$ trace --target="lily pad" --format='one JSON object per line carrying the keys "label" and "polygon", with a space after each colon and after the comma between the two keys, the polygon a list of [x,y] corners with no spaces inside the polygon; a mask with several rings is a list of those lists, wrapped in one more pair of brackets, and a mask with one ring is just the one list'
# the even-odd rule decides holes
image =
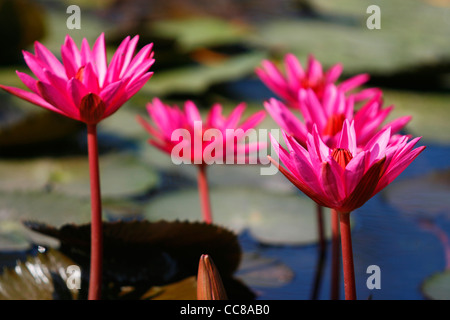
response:
{"label": "lily pad", "polygon": [[[102,196],[111,198],[118,197],[124,197],[141,194],[149,190],[158,183],[158,178],[156,173],[149,167],[139,161],[135,156],[126,154],[113,154],[100,156],[100,170],[101,188]],[[52,172],[50,181],[51,187],[54,191],[76,196],[88,197],[90,195],[89,182],[89,168],[86,158],[76,158],[72,159],[66,159],[57,163],[56,169]]]}
{"label": "lily pad", "polygon": [[392,118],[401,116],[412,115],[412,120],[407,124],[406,128],[407,132],[417,136],[422,136],[423,140],[446,145],[450,142],[450,130],[448,130],[448,120],[450,117],[450,106],[448,94],[438,94],[418,92],[405,92],[388,90],[384,90],[385,101],[386,105],[394,105],[395,107],[391,115]]}
{"label": "lily pad", "polygon": [[315,0],[311,2],[315,9],[316,16],[307,19],[292,18],[288,19],[282,18],[274,19],[261,25],[257,32],[253,33],[247,43],[271,49],[276,52],[291,52],[303,59],[312,52],[324,65],[331,65],[341,61],[345,67],[345,72],[350,74],[367,72],[373,75],[383,75],[408,71],[418,66],[429,66],[438,65],[450,59],[448,48],[446,42],[449,26],[448,15],[450,11],[448,7],[433,6],[422,0],[401,1],[385,0],[375,2],[381,12],[381,28],[371,30],[365,24],[372,13],[367,13],[368,7],[375,4],[372,0],[353,0],[337,1]]}
{"label": "lily pad", "polygon": [[[37,220],[57,226],[59,226],[69,223],[86,223],[90,222],[91,210],[90,200],[72,197],[60,194],[41,192],[0,192],[0,248],[11,250],[24,250],[29,248],[35,243],[51,246],[55,246],[59,244],[53,239],[31,231],[23,226],[21,221],[30,220]],[[124,200],[105,200],[103,203],[103,216],[105,220],[109,219],[114,220],[122,218],[123,219],[136,217],[140,214],[140,210],[139,206]]]}
{"label": "lily pad", "polygon": [[244,253],[242,263],[236,276],[251,287],[255,287],[276,288],[281,287],[291,282],[295,275],[293,270],[279,260],[262,256],[260,254],[252,252]]}
{"label": "lily pad", "polygon": [[[89,169],[87,156],[75,156],[73,157],[36,159],[30,160],[6,160],[0,161],[0,191],[27,191],[50,190],[54,192],[80,197],[90,197]],[[100,168],[101,190],[103,198],[123,198],[144,193],[157,185],[158,181],[157,173],[131,154],[108,154],[100,157],[99,162]]]}
{"label": "lily pad", "polygon": [[405,179],[393,183],[383,191],[383,197],[392,205],[404,213],[414,215],[422,215],[425,217],[432,215],[444,215],[450,218],[449,214],[450,210],[450,170],[434,172],[417,177]]}
{"label": "lily pad", "polygon": [[[313,201],[299,193],[295,194],[278,193],[260,189],[236,187],[230,188],[217,187],[210,190],[212,213],[214,224],[224,226],[238,233],[248,229],[252,236],[261,243],[278,245],[283,244],[301,245],[315,243],[317,239],[317,228],[316,205]],[[202,219],[197,188],[164,194],[150,200],[146,206],[143,213],[146,218],[152,221],[163,219],[171,221],[179,219],[191,221],[197,221]],[[330,222],[329,215],[325,214],[326,230],[330,230]]]}
{"label": "lily pad", "polygon": [[70,259],[56,250],[52,249],[41,249],[35,256],[30,255],[25,262],[19,261],[14,268],[8,269],[4,269],[0,277],[0,299],[5,300],[44,300],[67,299],[76,299],[78,295],[78,289],[69,289],[66,283],[68,279],[67,268],[75,263]]}
{"label": "lily pad", "polygon": [[0,195],[0,217],[1,221],[8,220],[13,220],[17,221],[29,219],[34,220],[39,219],[39,220],[59,225],[69,222],[80,223],[90,221],[90,203],[89,199],[82,200],[76,198],[52,193],[36,192],[14,192],[8,193],[2,192]]}
{"label": "lily pad", "polygon": [[0,251],[23,251],[31,248],[31,244],[25,235],[24,228],[22,224],[17,221],[11,220],[2,220],[0,224]]}
{"label": "lily pad", "polygon": [[156,36],[175,39],[178,47],[183,51],[188,52],[198,48],[211,47],[229,44],[236,44],[243,40],[243,36],[249,32],[249,28],[242,24],[235,23],[222,19],[211,17],[197,17],[193,18],[155,21],[151,27],[153,32]]}
{"label": "lily pad", "polygon": [[255,51],[253,52],[245,53],[232,56],[223,61],[214,64],[206,65],[201,65],[185,66],[165,71],[156,72],[151,80],[141,89],[141,94],[147,94],[151,96],[163,96],[176,93],[179,94],[198,94],[205,93],[208,88],[215,84],[223,83],[239,79],[246,76],[253,74],[254,69],[267,55],[261,51]]}
{"label": "lily pad", "polygon": [[[215,263],[223,278],[230,278],[238,268],[241,257],[241,250],[236,235],[232,232],[221,227],[199,223],[157,221],[157,222],[144,221],[127,221],[107,222],[103,223],[104,275],[104,283],[108,285],[109,292],[119,292],[124,285],[134,287],[133,294],[140,296],[152,286],[161,286],[176,282],[197,274],[199,259],[202,253],[206,253],[215,257]],[[56,239],[61,243],[60,251],[70,257],[83,269],[89,267],[90,237],[90,224],[80,225],[68,224],[58,228],[35,222],[25,223],[31,230]]]}
{"label": "lily pad", "polygon": [[438,300],[450,300],[450,270],[444,270],[446,271],[439,272],[434,274],[424,281],[421,287],[422,292],[427,299]]}

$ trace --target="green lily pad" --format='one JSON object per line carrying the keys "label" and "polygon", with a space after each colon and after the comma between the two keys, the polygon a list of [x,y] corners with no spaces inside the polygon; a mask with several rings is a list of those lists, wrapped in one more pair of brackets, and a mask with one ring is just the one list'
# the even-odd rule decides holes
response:
{"label": "green lily pad", "polygon": [[384,90],[385,105],[394,105],[395,107],[391,114],[391,118],[408,115],[412,115],[412,120],[407,124],[406,128],[407,132],[417,136],[422,136],[424,142],[429,141],[436,143],[447,145],[450,141],[450,130],[448,130],[448,120],[450,117],[450,107],[448,94],[435,94],[416,92],[404,92],[388,90]]}
{"label": "green lily pad", "polygon": [[295,274],[294,274],[293,270],[283,263],[276,259],[262,256],[260,254],[252,252],[248,252],[243,255],[242,261],[237,278],[238,278],[251,287],[279,288],[289,283],[293,280]]}
{"label": "green lily pad", "polygon": [[449,197],[450,191],[450,170],[439,171],[417,177],[396,181],[383,191],[383,196],[387,202],[405,214],[420,215],[427,217],[431,215],[448,215],[450,211],[450,201]]}
{"label": "green lily pad", "polygon": [[12,220],[2,220],[0,224],[0,251],[21,251],[29,249],[31,245],[28,238],[25,236],[24,227],[20,222]]}
{"label": "green lily pad", "polygon": [[89,199],[79,199],[74,197],[70,197],[53,193],[37,192],[12,192],[10,193],[0,192],[0,217],[2,221],[7,220],[13,220],[17,221],[24,220],[39,220],[59,225],[70,222],[78,223],[90,221],[90,203]]}
{"label": "green lily pad", "polygon": [[58,251],[53,249],[42,250],[44,252],[39,252],[34,256],[29,256],[26,261],[19,261],[14,268],[8,269],[5,268],[0,276],[0,300],[45,300],[68,299],[76,299],[78,295],[78,289],[69,289],[66,283],[69,276],[67,272],[69,266],[74,265],[73,261]]}
{"label": "green lily pad", "polygon": [[[212,213],[214,224],[224,226],[238,233],[248,229],[252,236],[263,244],[293,244],[297,245],[315,243],[317,239],[317,231],[316,204],[308,198],[300,194],[291,194],[271,192],[266,190],[235,187],[231,188],[211,188],[210,192]],[[165,219],[170,221],[179,219],[191,221],[197,221],[202,219],[198,193],[197,188],[164,194],[150,200],[144,209],[144,216],[151,221],[156,221],[160,219]],[[330,222],[329,215],[325,214],[326,231],[330,230]]]}
{"label": "green lily pad", "polygon": [[264,52],[258,51],[235,55],[227,59],[222,62],[209,65],[203,65],[185,66],[170,70],[157,72],[152,78],[141,90],[141,94],[147,94],[151,96],[162,96],[176,93],[179,94],[198,94],[205,93],[208,88],[213,85],[239,79],[245,76],[253,74],[254,68],[267,56]]}
{"label": "green lily pad", "polygon": [[[87,156],[25,160],[6,160],[0,161],[0,191],[33,191],[49,189],[55,192],[82,197],[89,197],[90,193],[89,170]],[[155,186],[158,182],[157,174],[148,166],[141,162],[134,156],[130,154],[110,154],[99,157],[102,198],[122,198],[143,193]]]}
{"label": "green lily pad", "polygon": [[[100,157],[100,170],[101,188],[102,196],[107,198],[124,197],[140,194],[149,190],[158,183],[158,178],[156,172],[149,167],[142,163],[133,155],[121,154],[105,155]],[[57,164],[57,169],[52,172],[50,183],[54,191],[76,196],[88,197],[90,195],[89,180],[89,168],[86,158],[65,159]]]}
{"label": "green lily pad", "polygon": [[422,292],[427,299],[438,300],[450,300],[450,270],[444,270],[446,271],[436,273],[431,276],[425,280],[421,287]]}
{"label": "green lily pad", "polygon": [[[373,75],[383,75],[407,71],[420,65],[425,66],[437,65],[450,59],[447,43],[447,31],[450,25],[447,17],[450,12],[450,8],[434,6],[422,0],[413,0],[406,2],[399,0],[385,0],[374,2],[370,0],[354,0],[336,1],[316,0],[311,2],[317,16],[306,19],[292,18],[288,19],[284,18],[274,19],[261,25],[257,32],[253,33],[248,43],[271,49],[277,52],[291,52],[306,60],[307,55],[313,53],[324,65],[329,66],[338,62],[343,63],[346,73],[350,74],[367,72]],[[370,30],[365,24],[371,13],[366,13],[368,7],[375,4],[381,9],[381,29]]]}
{"label": "green lily pad", "polygon": [[[52,239],[31,231],[23,226],[21,222],[26,220],[37,221],[42,221],[56,226],[60,226],[69,223],[86,223],[90,221],[91,213],[91,209],[90,200],[59,194],[43,192],[0,192],[0,248],[11,250],[24,250],[28,248],[34,243],[38,243],[44,245],[54,246],[58,244]],[[116,200],[105,200],[103,203],[103,214],[104,220],[135,217],[140,214],[138,206],[126,201]]]}
{"label": "green lily pad", "polygon": [[175,39],[177,44],[182,51],[188,52],[198,48],[209,47],[213,47],[219,45],[233,44],[238,43],[243,40],[243,36],[249,32],[249,29],[243,25],[212,17],[197,17],[193,18],[170,20],[163,20],[157,21],[152,24],[152,31],[156,36]]}
{"label": "green lily pad", "polygon": [[[200,256],[205,253],[214,256],[216,265],[225,283],[232,278],[241,261],[241,249],[237,237],[233,232],[222,227],[201,223],[195,223],[176,221],[171,222],[165,221],[150,222],[145,220],[105,222],[103,226],[103,249],[105,296],[112,298],[116,297],[114,292],[120,292],[122,287],[127,286],[133,287],[132,294],[127,294],[128,298],[135,296],[139,297],[151,287],[166,285],[197,274]],[[26,226],[36,232],[56,239],[61,243],[60,251],[75,261],[83,270],[89,268],[90,246],[90,224],[77,225],[67,224],[57,228],[45,224],[34,222],[26,222]]]}

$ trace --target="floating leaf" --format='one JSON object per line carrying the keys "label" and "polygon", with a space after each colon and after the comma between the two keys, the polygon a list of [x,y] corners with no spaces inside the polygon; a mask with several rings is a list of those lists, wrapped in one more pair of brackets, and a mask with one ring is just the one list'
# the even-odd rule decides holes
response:
{"label": "floating leaf", "polygon": [[90,221],[90,202],[88,199],[84,200],[52,193],[36,192],[16,192],[6,193],[2,192],[0,195],[0,217],[2,221],[7,220],[13,220],[17,221],[27,219],[44,221],[55,225],[59,225],[69,222],[80,223]]}
{"label": "floating leaf", "polygon": [[433,172],[429,174],[417,177],[404,179],[391,184],[383,193],[384,198],[391,204],[403,212],[409,214],[423,215],[428,218],[431,213],[435,215],[440,214],[448,215],[450,211],[450,171],[445,171]]}
{"label": "floating leaf", "polygon": [[[89,199],[82,199],[53,193],[39,192],[12,192],[10,193],[0,192],[0,223],[2,226],[0,229],[0,247],[19,250],[28,248],[34,243],[53,246],[56,245],[55,240],[33,232],[19,224],[20,221],[29,220],[37,220],[57,226],[59,226],[69,223],[86,223],[90,221],[91,215],[91,207]],[[105,200],[103,203],[103,214],[104,218],[116,219],[134,217],[140,215],[140,209],[138,205],[127,201],[111,200]]]}
{"label": "floating leaf", "polygon": [[5,268],[0,276],[0,300],[43,300],[66,299],[78,299],[78,289],[69,289],[66,282],[68,279],[67,267],[74,265],[73,261],[58,251],[53,249],[48,249],[41,252],[43,248],[35,255],[30,255],[25,262],[19,261],[14,268],[8,269]]}
{"label": "floating leaf", "polygon": [[[6,160],[0,161],[0,190],[7,191],[32,191],[48,189],[57,192],[75,196],[86,197],[90,196],[88,160],[86,156],[24,160]],[[109,154],[100,157],[99,161],[101,174],[100,178],[103,198],[125,197],[144,193],[156,185],[158,181],[156,173],[148,166],[132,155],[126,154]]]}
{"label": "floating leaf", "polygon": [[[151,168],[140,162],[137,158],[132,155],[124,154],[112,154],[100,156],[101,188],[102,196],[111,198],[118,197],[125,197],[143,193],[155,186],[158,181],[156,173]],[[50,183],[52,189],[56,192],[61,192],[71,195],[87,197],[90,195],[89,180],[89,168],[85,157],[81,158],[66,159],[56,163],[56,170],[52,171]]]}
{"label": "floating leaf", "polygon": [[243,282],[252,287],[256,286],[257,287],[276,288],[281,287],[291,282],[294,277],[294,273],[293,270],[275,258],[264,257],[257,253],[245,253],[243,256],[243,260],[240,268],[237,274],[237,278],[241,279]]}
{"label": "floating leaf", "polygon": [[162,96],[176,93],[187,94],[196,94],[203,93],[211,86],[215,84],[236,80],[248,75],[253,74],[254,69],[266,55],[264,52],[252,52],[236,55],[229,58],[223,62],[210,65],[187,66],[171,70],[163,71],[156,73],[149,82],[141,89],[141,93]]}
{"label": "floating leaf", "polygon": [[365,24],[370,15],[366,12],[368,7],[374,4],[372,0],[352,0],[338,1],[316,0],[313,5],[316,10],[316,15],[307,19],[289,18],[284,17],[273,19],[261,25],[257,32],[252,33],[248,43],[271,49],[276,52],[293,52],[305,61],[308,54],[313,53],[325,66],[341,62],[345,67],[344,71],[349,74],[367,72],[373,75],[385,75],[397,72],[410,72],[412,68],[419,66],[428,67],[446,63],[450,58],[446,41],[449,25],[448,16],[450,9],[432,6],[420,0],[403,1],[383,0],[376,3],[381,8],[381,29],[371,30]]}
{"label": "floating leaf", "polygon": [[425,280],[420,289],[427,299],[438,300],[450,300],[450,270],[444,270],[446,271],[436,273],[431,276]]}
{"label": "floating leaf", "polygon": [[[213,220],[215,224],[224,226],[239,233],[246,229],[260,242],[268,244],[302,244],[313,243],[317,241],[317,230],[316,205],[312,200],[298,193],[294,194],[278,193],[260,189],[236,187],[232,188],[211,188],[210,192]],[[178,219],[196,221],[201,219],[201,212],[198,193],[197,189],[172,192],[150,200],[144,210],[145,217],[153,222],[161,219],[174,220]],[[329,215],[325,214],[325,222],[329,224]],[[331,229],[326,226],[326,230]]]}
{"label": "floating leaf", "polygon": [[0,224],[0,251],[22,251],[30,248],[32,246],[27,239],[24,234],[24,228],[19,222],[11,220],[2,220]]}
{"label": "floating leaf", "polygon": [[[123,286],[133,286],[132,294],[127,297],[139,297],[151,287],[166,285],[197,274],[199,257],[204,253],[214,256],[216,265],[224,278],[230,278],[239,266],[241,255],[240,245],[234,233],[218,226],[199,223],[161,221],[152,223],[147,221],[119,221],[115,222],[104,222],[103,227],[103,250],[104,271],[103,276],[105,285],[109,284],[107,289],[109,297],[117,296]],[[36,232],[58,239],[61,244],[60,250],[84,269],[89,267],[90,237],[90,224],[80,225],[65,225],[59,228],[33,222],[26,222],[27,227]]]}
{"label": "floating leaf", "polygon": [[385,101],[386,105],[394,105],[395,107],[391,115],[392,118],[407,115],[411,115],[412,119],[406,126],[407,131],[415,136],[422,136],[423,140],[446,145],[450,142],[450,130],[448,130],[448,120],[450,117],[450,109],[449,98],[447,94],[441,94],[410,92],[404,92],[388,90],[384,90]]}
{"label": "floating leaf", "polygon": [[168,20],[163,20],[157,21],[152,24],[152,31],[156,36],[175,39],[178,46],[183,52],[188,52],[198,48],[211,47],[220,45],[235,44],[241,42],[244,34],[248,33],[248,28],[243,25],[212,17],[197,17],[193,18]]}

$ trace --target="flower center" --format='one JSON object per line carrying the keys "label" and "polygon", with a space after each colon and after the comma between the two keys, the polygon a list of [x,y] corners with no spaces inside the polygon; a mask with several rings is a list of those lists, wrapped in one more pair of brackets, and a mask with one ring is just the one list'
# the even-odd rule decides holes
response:
{"label": "flower center", "polygon": [[106,109],[105,104],[99,96],[93,93],[89,93],[82,98],[80,106],[80,116],[82,120],[86,123],[91,124],[95,124],[99,122],[102,118],[105,110]]}
{"label": "flower center", "polygon": [[75,76],[75,78],[81,82],[83,82],[84,77],[84,73],[85,67],[83,66],[79,68]]}
{"label": "flower center", "polygon": [[342,168],[345,169],[346,166],[350,161],[353,157],[350,151],[346,149],[339,148],[335,148],[332,152],[331,155]]}
{"label": "flower center", "polygon": [[324,135],[333,136],[335,135],[342,130],[343,124],[345,120],[346,119],[344,114],[333,114],[328,120],[327,124],[324,129],[323,132]]}

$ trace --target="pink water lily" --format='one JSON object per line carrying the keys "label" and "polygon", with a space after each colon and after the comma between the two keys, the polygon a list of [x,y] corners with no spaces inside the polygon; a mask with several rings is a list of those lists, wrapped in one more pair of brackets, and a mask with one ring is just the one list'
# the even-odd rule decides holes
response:
{"label": "pink water lily", "polygon": [[[309,89],[315,92],[320,101],[324,93],[326,86],[330,84],[336,84],[343,71],[342,64],[336,64],[332,66],[324,72],[322,65],[313,55],[309,55],[306,68],[303,68],[296,56],[291,53],[287,53],[284,58],[284,72],[273,62],[269,60],[263,60],[261,66],[256,68],[255,72],[259,77],[262,82],[290,107],[297,108],[299,103],[298,96],[300,89]],[[338,85],[339,89],[346,93],[367,82],[369,78],[368,74],[360,74],[343,81]],[[366,98],[369,93],[373,90],[369,88],[360,92],[354,97],[358,101]]]}
{"label": "pink water lily", "polygon": [[[212,218],[206,169],[211,163],[235,163],[236,159],[240,161],[240,156],[246,156],[260,148],[263,144],[258,142],[248,143],[241,143],[247,135],[248,130],[257,126],[265,118],[265,111],[261,110],[255,113],[241,123],[241,119],[246,106],[243,102],[235,107],[227,117],[222,114],[222,107],[219,103],[212,106],[204,121],[196,105],[191,101],[185,101],[183,109],[175,105],[171,106],[164,103],[158,98],[154,98],[152,102],[147,104],[147,111],[152,121],[150,122],[139,116],[137,120],[150,135],[149,143],[164,152],[171,155],[172,160],[182,159],[184,163],[195,164],[198,168],[198,186],[203,216],[203,220],[207,223],[212,223]],[[243,164],[247,161],[244,157]]]}
{"label": "pink water lily", "polygon": [[[245,120],[241,122],[242,115],[246,108],[244,103],[237,105],[227,117],[222,114],[222,106],[218,104],[213,104],[204,121],[197,107],[192,101],[186,101],[182,110],[178,105],[171,106],[164,103],[159,98],[154,98],[152,102],[147,104],[147,111],[153,123],[147,121],[139,116],[138,120],[151,136],[149,143],[166,153],[181,159],[186,163],[197,164],[211,164],[215,161],[223,163],[235,161],[237,157],[249,154],[261,148],[261,143],[256,142],[247,144],[241,143],[248,130],[257,126],[265,117],[265,111],[258,111]],[[183,129],[186,135],[174,136],[178,129]],[[176,153],[173,148],[177,148]]]}
{"label": "pink water lily", "polygon": [[[345,120],[353,121],[356,135],[356,146],[361,147],[368,143],[369,140],[380,131],[390,127],[391,133],[396,134],[411,120],[411,116],[404,116],[394,119],[388,123],[383,124],[395,106],[384,107],[381,89],[372,91],[372,95],[359,107],[355,107],[355,100],[353,96],[346,96],[345,92],[334,84],[329,84],[324,89],[321,100],[312,89],[300,89],[299,94],[301,119],[292,109],[288,107],[282,102],[274,98],[270,99],[264,103],[265,108],[277,124],[290,135],[292,135],[301,145],[306,146],[308,138],[308,133],[312,131],[313,126],[317,126],[317,131],[326,145],[330,147],[336,146],[340,138],[342,127]],[[392,139],[396,139],[397,135],[392,135]]]}
{"label": "pink water lily", "polygon": [[413,149],[420,138],[415,138],[408,142],[408,136],[403,136],[390,145],[391,131],[390,127],[380,131],[361,149],[357,147],[354,121],[345,120],[338,143],[335,148],[330,148],[323,142],[316,126],[314,126],[312,132],[308,134],[307,148],[303,147],[292,137],[284,133],[284,138],[289,152],[279,145],[278,141],[272,140],[281,162],[285,165],[286,169],[274,162],[283,174],[296,186],[320,205],[335,209],[340,212],[350,212],[360,207],[377,193],[390,183],[424,150],[424,146]]}
{"label": "pink water lily", "polygon": [[142,88],[145,83],[149,80],[153,73],[148,71],[154,62],[152,48],[152,44],[146,45],[134,56],[139,36],[133,38],[127,37],[121,42],[108,65],[106,53],[104,33],[98,37],[91,50],[88,40],[83,39],[79,49],[70,36],[66,36],[65,41],[61,48],[62,62],[56,58],[54,54],[39,42],[35,42],[35,54],[23,51],[25,61],[32,72],[37,79],[25,73],[17,71],[18,76],[30,91],[19,88],[1,85],[2,89],[22,99],[49,110],[85,123],[87,128],[88,155],[91,193],[91,252],[88,299],[93,300],[101,299],[102,279],[102,254],[103,250],[102,221],[102,208],[99,166],[97,130],[98,123],[115,112],[127,101]]}
{"label": "pink water lily", "polygon": [[83,39],[79,49],[71,37],[67,35],[61,49],[62,62],[41,43],[35,42],[35,54],[24,51],[23,55],[26,63],[37,79],[25,73],[17,71],[17,75],[30,91],[19,88],[1,85],[0,87],[8,92],[32,103],[70,118],[90,124],[95,124],[114,113],[127,101],[143,87],[154,73],[148,71],[154,62],[152,48],[152,44],[147,44],[134,56],[139,36],[125,38],[112,57],[109,65],[107,60],[104,35],[102,32],[91,49],[87,40]]}
{"label": "pink water lily", "polygon": [[[409,136],[401,136],[392,141],[390,127],[380,131],[362,148],[358,148],[355,130],[355,122],[345,119],[337,145],[331,148],[324,143],[319,133],[317,125],[313,125],[312,131],[308,135],[305,147],[298,143],[295,138],[283,132],[288,151],[283,148],[275,139],[271,138],[280,160],[284,164],[285,168],[272,158],[271,160],[286,177],[290,181],[300,190],[321,206],[332,208],[333,229],[336,224],[340,225],[340,235],[344,276],[345,295],[348,300],[356,300],[356,291],[353,260],[350,221],[350,212],[360,207],[399,176],[425,148],[424,146],[414,148],[420,138],[415,138],[409,141]],[[333,258],[333,266],[337,260]]]}

